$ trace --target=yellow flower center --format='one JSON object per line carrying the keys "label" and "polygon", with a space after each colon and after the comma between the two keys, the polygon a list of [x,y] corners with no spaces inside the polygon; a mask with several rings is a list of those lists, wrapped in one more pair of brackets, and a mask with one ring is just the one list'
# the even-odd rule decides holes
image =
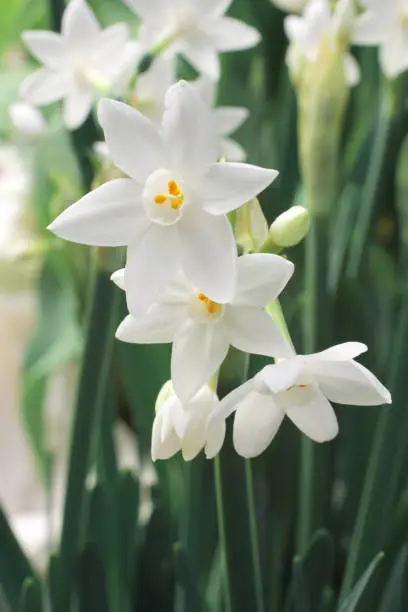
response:
{"label": "yellow flower center", "polygon": [[222,305],[213,301],[204,294],[200,292],[197,296],[200,301],[204,303],[207,310],[208,314],[212,315],[216,315],[220,313],[222,310]]}
{"label": "yellow flower center", "polygon": [[179,186],[175,180],[169,180],[168,183],[168,193],[166,194],[158,193],[154,198],[154,202],[159,205],[168,204],[172,209],[177,210],[181,207],[184,201],[184,195],[181,191]]}

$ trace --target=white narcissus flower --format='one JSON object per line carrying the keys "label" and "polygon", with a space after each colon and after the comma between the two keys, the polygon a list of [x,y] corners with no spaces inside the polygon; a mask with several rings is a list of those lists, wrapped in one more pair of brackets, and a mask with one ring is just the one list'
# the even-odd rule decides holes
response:
{"label": "white narcissus flower", "polygon": [[[312,62],[318,58],[320,47],[326,41],[335,46],[339,27],[344,27],[350,21],[348,4],[350,0],[345,0],[338,3],[333,14],[330,8],[329,0],[310,0],[307,5],[302,16],[292,15],[285,18],[284,26],[287,37],[294,46],[295,51],[305,57],[307,61]],[[360,72],[358,64],[355,59],[350,53],[345,53],[344,58],[344,66],[346,81],[350,87],[357,85],[360,80]],[[293,50],[289,57],[289,62],[294,60]]]}
{"label": "white narcissus flower", "polygon": [[9,116],[14,127],[20,134],[31,137],[38,137],[43,135],[46,130],[46,124],[43,116],[39,110],[35,107],[21,102],[17,102],[9,106]]}
{"label": "white narcissus flower", "polygon": [[224,16],[232,0],[124,0],[130,9],[142,20],[139,34],[142,45],[147,49],[162,44],[167,47],[167,53],[171,54],[182,53],[197,71],[204,74],[215,80],[219,78],[220,70],[218,53],[223,52],[247,49],[256,45],[260,39],[258,31],[246,24],[235,19]]}
{"label": "white narcissus flower", "polygon": [[[214,302],[187,281],[180,273],[174,282],[170,284],[160,300],[149,308],[146,313],[135,318],[130,315],[120,325],[116,335],[121,341],[137,343],[154,343],[173,342],[171,370],[174,389],[182,402],[189,401],[202,385],[206,383],[221,365],[231,344],[240,350],[250,353],[278,357],[290,356],[290,350],[277,326],[268,314],[263,310],[264,306],[276,299],[294,272],[293,264],[280,256],[265,254],[244,255],[238,259],[238,271],[236,289],[231,299],[224,303]],[[124,290],[124,270],[113,274],[113,280]]]}
{"label": "white narcissus flower", "polygon": [[62,34],[45,31],[25,31],[22,36],[24,43],[30,51],[44,66],[27,77],[22,84],[20,94],[23,101],[31,105],[40,106],[63,100],[64,122],[69,129],[75,129],[84,122],[92,107],[94,93],[99,89],[105,90],[110,88],[119,76],[118,71],[123,65],[128,37],[128,27],[124,24],[117,24],[102,30],[93,13],[84,0],[70,0],[62,19]]}
{"label": "white narcissus flower", "polygon": [[338,434],[338,422],[330,401],[337,403],[351,405],[378,405],[391,402],[391,394],[369,370],[353,359],[368,349],[365,345],[357,342],[349,342],[334,346],[322,352],[309,355],[299,355],[266,367],[253,378],[234,390],[222,401],[218,410],[212,417],[223,422],[231,412],[236,411],[233,436],[235,448],[239,454],[245,457],[253,457],[262,453],[274,438],[286,414],[301,431],[313,440],[321,443],[332,439]]}
{"label": "white narcissus flower", "polygon": [[220,419],[215,422],[210,421],[211,414],[218,408],[219,401],[215,392],[205,384],[188,404],[182,404],[178,397],[168,389],[167,397],[157,405],[155,419],[153,425],[151,451],[153,461],[160,459],[168,459],[181,450],[184,460],[189,461],[195,458],[204,447],[207,458],[212,458],[219,453],[224,442],[226,426],[224,421]]}
{"label": "white narcissus flower", "polygon": [[353,42],[358,45],[380,45],[380,63],[384,74],[390,78],[394,78],[408,69],[408,0],[362,0],[367,10],[356,20],[353,35]]}
{"label": "white narcissus flower", "polygon": [[216,85],[209,77],[204,76],[192,83],[203,101],[213,114],[218,135],[218,158],[224,157],[229,161],[244,161],[246,158],[246,153],[242,146],[228,136],[232,134],[245,122],[249,115],[249,109],[242,107],[233,107],[227,106],[214,108],[216,100]]}
{"label": "white narcissus flower", "polygon": [[109,246],[128,246],[125,280],[129,308],[134,314],[145,311],[164,289],[181,268],[190,282],[214,301],[224,303],[231,299],[235,292],[237,251],[233,233],[226,214],[242,205],[268,186],[277,176],[277,171],[246,164],[217,162],[217,137],[212,118],[192,86],[183,81],[169,88],[166,98],[166,109],[160,131],[137,110],[116,101],[102,100],[99,106],[99,116],[111,158],[117,167],[131,177],[110,181],[85,196],[62,213],[48,228],[62,238],[90,245]]}
{"label": "white narcissus flower", "polygon": [[137,77],[135,87],[131,95],[131,100],[132,106],[136,108],[152,121],[155,125],[160,126],[165,108],[165,100],[167,91],[176,80],[176,71],[173,57],[167,57],[162,55],[155,59],[148,70]]}

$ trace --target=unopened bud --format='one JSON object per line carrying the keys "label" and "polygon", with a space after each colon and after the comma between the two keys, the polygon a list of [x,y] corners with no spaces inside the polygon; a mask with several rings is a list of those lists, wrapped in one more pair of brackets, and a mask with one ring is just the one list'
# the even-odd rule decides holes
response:
{"label": "unopened bud", "polygon": [[268,235],[268,225],[259,202],[256,196],[236,211],[235,224],[235,233],[237,244],[240,246],[244,253],[259,252]]}
{"label": "unopened bud", "polygon": [[155,405],[155,412],[157,413],[170,398],[175,395],[172,381],[168,380],[162,387],[157,397]]}
{"label": "unopened bud", "polygon": [[270,228],[269,235],[267,241],[281,248],[288,248],[296,245],[304,239],[308,232],[310,224],[310,218],[308,210],[301,206],[293,206],[279,216],[273,223]]}

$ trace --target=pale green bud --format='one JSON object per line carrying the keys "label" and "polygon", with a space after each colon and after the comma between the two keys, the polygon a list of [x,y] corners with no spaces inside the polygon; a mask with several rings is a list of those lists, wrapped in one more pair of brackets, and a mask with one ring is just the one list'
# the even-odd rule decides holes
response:
{"label": "pale green bud", "polygon": [[268,236],[268,224],[261,207],[257,198],[255,197],[236,211],[235,220],[235,234],[237,243],[244,253],[259,252],[261,248]]}
{"label": "pale green bud", "polygon": [[268,238],[270,240],[279,247],[284,248],[295,246],[303,240],[307,234],[310,226],[310,216],[308,210],[301,206],[293,206],[279,216],[271,225]]}
{"label": "pale green bud", "polygon": [[155,405],[155,412],[157,413],[169,399],[175,395],[172,381],[168,380],[162,387],[157,397]]}

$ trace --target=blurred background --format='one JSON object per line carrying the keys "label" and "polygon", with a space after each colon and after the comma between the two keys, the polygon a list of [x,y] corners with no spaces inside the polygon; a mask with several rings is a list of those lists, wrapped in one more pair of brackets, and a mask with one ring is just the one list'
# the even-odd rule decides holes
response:
{"label": "blurred background", "polygon": [[[232,452],[230,438],[220,456],[229,573],[233,585],[230,606],[226,605],[222,588],[223,557],[218,536],[213,463],[200,456],[188,465],[178,456],[153,466],[150,459],[150,440],[156,396],[169,377],[169,347],[125,345],[111,339],[106,429],[109,433],[101,448],[113,457],[112,471],[101,475],[97,450],[87,477],[85,524],[73,526],[81,533],[81,553],[69,587],[77,593],[79,610],[94,612],[108,610],[265,612],[408,611],[407,573],[408,537],[408,413],[405,389],[408,363],[408,151],[407,74],[390,81],[381,74],[376,47],[351,47],[362,73],[358,85],[348,89],[334,67],[329,81],[324,80],[325,69],[306,71],[301,85],[291,81],[286,61],[288,42],[284,29],[285,12],[268,0],[233,0],[229,14],[259,29],[263,42],[247,52],[222,54],[222,76],[217,93],[217,105],[248,107],[251,115],[233,136],[246,150],[249,163],[280,169],[279,178],[259,199],[268,224],[294,204],[325,211],[316,222],[321,239],[315,263],[320,287],[319,330],[313,339],[314,349],[349,340],[364,342],[370,349],[361,361],[392,389],[392,407],[336,407],[341,432],[334,442],[311,450],[297,429],[286,421],[268,451],[251,462],[252,507],[248,499],[248,466]],[[58,212],[74,201],[107,169],[91,147],[101,136],[92,120],[71,134],[64,128],[58,104],[42,109],[42,116],[29,119],[19,109],[19,85],[36,64],[21,45],[22,30],[54,28],[64,5],[55,0],[0,0],[0,503],[4,514],[0,522],[0,576],[5,610],[48,610],[37,596],[55,570],[48,554],[56,549],[60,533],[78,373],[83,355],[91,255],[90,249],[58,240],[45,229]],[[296,265],[296,273],[281,300],[295,346],[302,352],[308,342],[305,327],[305,244],[284,252]],[[104,26],[124,19],[136,36],[137,20],[120,0],[94,0],[89,3]],[[180,58],[178,75],[192,80],[197,74]],[[241,382],[233,370],[225,378],[224,392]],[[254,571],[253,549],[253,524],[260,558]],[[251,356],[250,374],[268,362]],[[24,568],[17,542],[29,558],[30,571]],[[22,580],[29,575],[28,598],[21,596]],[[358,598],[346,599],[362,576]]]}

